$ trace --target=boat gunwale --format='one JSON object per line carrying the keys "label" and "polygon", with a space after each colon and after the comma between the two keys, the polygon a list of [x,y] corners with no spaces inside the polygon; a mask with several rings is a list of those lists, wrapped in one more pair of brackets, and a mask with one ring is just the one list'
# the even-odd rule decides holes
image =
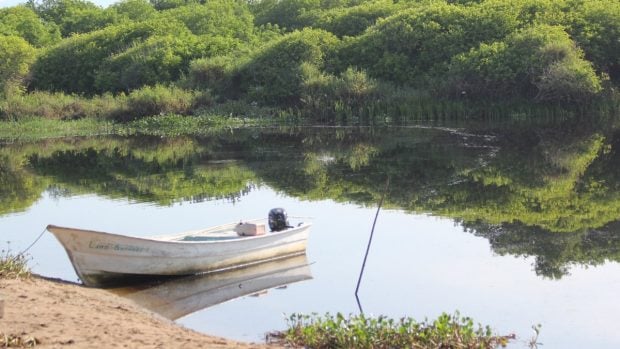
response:
{"label": "boat gunwale", "polygon": [[[224,244],[240,241],[243,241],[259,239],[263,239],[275,236],[289,234],[310,226],[313,224],[303,222],[296,226],[281,231],[273,232],[269,232],[261,235],[247,236],[234,236],[225,238],[218,240],[176,240],[185,236],[192,236],[192,233],[204,232],[210,230],[216,230],[228,226],[234,227],[237,223],[229,223],[203,229],[195,230],[169,235],[161,235],[141,237],[101,231],[60,226],[52,224],[46,225],[46,230],[55,235],[54,228],[68,230],[74,232],[87,234],[92,233],[112,237],[118,237],[126,239],[130,239],[154,243],[173,244],[208,244],[208,245],[225,243]],[[251,222],[262,221],[266,219],[254,219],[243,222]],[[64,233],[60,232],[61,236]]]}

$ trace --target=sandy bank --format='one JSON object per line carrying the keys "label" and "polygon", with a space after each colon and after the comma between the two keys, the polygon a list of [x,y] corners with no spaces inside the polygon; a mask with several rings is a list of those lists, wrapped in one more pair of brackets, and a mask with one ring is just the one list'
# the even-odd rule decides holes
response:
{"label": "sandy bank", "polygon": [[37,348],[263,348],[274,347],[261,344],[246,344],[203,334],[179,326],[170,321],[143,309],[127,300],[100,289],[87,288],[79,285],[41,278],[35,276],[28,280],[12,280],[0,279],[0,298],[4,299],[4,313],[0,321],[0,333],[28,339],[34,338],[38,341]]}

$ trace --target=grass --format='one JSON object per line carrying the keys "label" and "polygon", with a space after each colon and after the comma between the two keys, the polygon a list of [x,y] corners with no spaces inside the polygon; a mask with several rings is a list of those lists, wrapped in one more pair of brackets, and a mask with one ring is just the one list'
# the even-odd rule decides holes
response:
{"label": "grass", "polygon": [[123,134],[138,134],[160,136],[197,135],[205,135],[228,128],[235,128],[260,125],[264,120],[214,115],[186,116],[171,114],[161,116],[147,117],[132,121],[126,124],[118,125],[118,133]]}
{"label": "grass", "polygon": [[14,141],[27,141],[48,138],[52,138],[72,136],[88,136],[106,134],[110,134],[114,132],[115,124],[110,121],[91,118],[78,119],[74,120],[59,120],[36,117],[32,117],[15,121],[6,121],[0,122],[0,139]]}
{"label": "grass", "polygon": [[470,318],[462,317],[457,313],[453,315],[443,314],[433,321],[417,322],[409,317],[396,320],[381,316],[376,318],[357,315],[346,318],[340,313],[334,316],[329,314],[324,316],[312,315],[294,314],[288,318],[288,329],[282,332],[269,333],[268,337],[269,341],[282,345],[295,347],[318,348],[354,348],[363,349],[402,348],[447,348],[460,349],[479,348],[479,349],[503,347],[515,336],[499,336],[494,334],[488,326],[475,325]]}
{"label": "grass", "polygon": [[142,118],[127,122],[120,122],[91,118],[72,120],[63,120],[39,118],[29,118],[16,121],[0,121],[0,140],[9,141],[30,141],[53,138],[105,135],[132,135],[137,134],[161,136],[196,135],[205,135],[226,128],[234,128],[267,124],[269,119],[251,119],[240,117],[212,115],[188,116],[173,114],[168,114]]}
{"label": "grass", "polygon": [[25,348],[34,347],[41,343],[39,340],[33,337],[29,336],[28,337],[24,336],[9,334],[5,334],[0,331],[0,347],[5,348]]}
{"label": "grass", "polygon": [[0,279],[18,279],[29,278],[31,274],[30,270],[27,264],[28,260],[24,254],[19,253],[15,254],[8,248],[0,252]]}

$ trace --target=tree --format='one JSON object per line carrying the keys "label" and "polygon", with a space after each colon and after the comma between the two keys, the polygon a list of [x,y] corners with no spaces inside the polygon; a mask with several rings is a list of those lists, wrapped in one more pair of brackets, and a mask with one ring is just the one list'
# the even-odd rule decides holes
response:
{"label": "tree", "polygon": [[149,19],[153,17],[157,12],[154,7],[149,1],[145,0],[122,0],[110,6],[109,9],[115,10],[120,17],[124,17],[132,21],[140,21]]}
{"label": "tree", "polygon": [[27,41],[17,36],[0,36],[0,93],[4,93],[6,89],[15,83],[20,83],[26,76],[32,63],[35,59],[36,51]]}
{"label": "tree", "polygon": [[253,36],[254,27],[253,22],[253,17],[245,4],[239,2],[227,0],[212,0],[203,5],[197,4],[193,4],[177,8],[162,12],[160,17],[179,21],[183,23],[196,35],[203,35],[231,37],[247,41]]}
{"label": "tree", "polygon": [[[59,91],[91,94],[99,92],[95,84],[97,73],[108,60],[153,36],[162,35],[182,36],[191,34],[183,24],[175,21],[158,19],[134,23],[129,23],[113,26],[87,34],[76,35],[64,40],[59,44],[42,53],[33,66],[31,88],[53,91]],[[70,69],[66,69],[69,65]]]}
{"label": "tree", "polygon": [[17,6],[9,8],[0,9],[0,34],[9,35],[20,36],[32,45],[36,47],[41,47],[50,45],[60,41],[60,32],[58,27],[53,23],[46,22],[39,17],[33,10],[25,6]]}
{"label": "tree", "polygon": [[545,101],[581,101],[594,95],[602,89],[600,80],[595,73],[591,64],[583,59],[583,53],[573,42],[563,28],[558,26],[538,25],[511,34],[504,40],[488,44],[484,43],[477,48],[454,57],[447,72],[444,89],[453,93],[476,97],[503,96],[520,96],[533,97]]}
{"label": "tree", "polygon": [[56,23],[60,28],[63,37],[67,37],[73,34],[80,33],[86,33],[94,30],[103,28],[117,21],[116,12],[112,11],[107,11],[91,2],[86,0],[41,0],[40,2],[33,0],[29,4],[39,15],[43,19]]}

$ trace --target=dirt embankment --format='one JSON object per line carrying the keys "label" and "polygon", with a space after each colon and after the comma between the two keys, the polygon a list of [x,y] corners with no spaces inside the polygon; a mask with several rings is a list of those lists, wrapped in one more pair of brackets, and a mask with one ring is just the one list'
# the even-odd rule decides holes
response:
{"label": "dirt embankment", "polygon": [[78,285],[33,276],[26,280],[12,280],[0,279],[0,298],[4,300],[4,309],[0,323],[0,334],[5,335],[5,339],[0,338],[0,348],[8,338],[14,341],[20,340],[26,344],[36,341],[36,348],[229,348],[238,349],[261,348],[275,348],[267,345],[243,343],[203,334],[177,325],[172,322],[141,308],[127,300],[103,290],[83,287]]}

